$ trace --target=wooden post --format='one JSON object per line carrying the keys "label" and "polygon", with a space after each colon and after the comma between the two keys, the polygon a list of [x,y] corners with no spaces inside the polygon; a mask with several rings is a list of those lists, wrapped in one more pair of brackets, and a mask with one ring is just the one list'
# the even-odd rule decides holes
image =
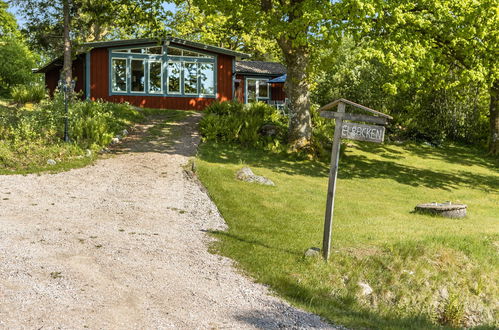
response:
{"label": "wooden post", "polygon": [[[338,165],[340,153],[341,132],[343,121],[341,117],[335,119],[335,128],[332,151],[329,178],[326,207],[324,227],[323,246],[323,256],[326,261],[329,259],[330,253],[331,238],[333,218],[334,208],[334,201],[337,177]],[[345,113],[345,103],[341,102],[338,105],[338,113]]]}

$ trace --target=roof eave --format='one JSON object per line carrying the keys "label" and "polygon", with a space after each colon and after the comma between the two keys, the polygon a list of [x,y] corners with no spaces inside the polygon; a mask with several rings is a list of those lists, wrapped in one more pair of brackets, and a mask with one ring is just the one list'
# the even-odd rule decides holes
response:
{"label": "roof eave", "polygon": [[136,39],[94,42],[84,43],[83,46],[91,47],[96,48],[113,47],[126,46],[137,44],[143,44],[152,43],[161,44],[165,41],[188,46],[199,49],[210,51],[215,53],[219,53],[236,57],[245,58],[251,57],[248,54],[227,49],[196,42],[174,37],[168,37],[164,39],[156,39],[150,38]]}

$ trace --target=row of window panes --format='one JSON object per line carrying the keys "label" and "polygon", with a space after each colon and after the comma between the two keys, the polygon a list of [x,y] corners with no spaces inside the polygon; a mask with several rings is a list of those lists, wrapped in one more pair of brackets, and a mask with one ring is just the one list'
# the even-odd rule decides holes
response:
{"label": "row of window panes", "polygon": [[[113,50],[113,52],[118,53],[146,54],[155,55],[162,55],[162,49],[161,45],[156,47],[137,48],[125,49],[121,49]],[[194,57],[211,58],[215,58],[212,56],[196,52],[173,47],[168,47],[167,54],[171,56],[186,57]]]}
{"label": "row of window panes", "polygon": [[[168,94],[181,94],[181,89],[182,71],[183,69],[184,94],[193,94],[214,95],[215,91],[214,84],[214,63],[177,62],[168,62],[168,81],[167,86]],[[130,59],[130,78],[131,83],[130,90],[133,93],[145,93],[145,64],[149,63],[149,88],[149,93],[158,94],[162,94],[162,89],[163,83],[162,76],[162,62],[155,60]],[[112,61],[112,92],[128,92],[127,65],[127,59],[113,58]]]}
{"label": "row of window panes", "polygon": [[[181,80],[183,79],[183,93],[193,95],[197,94],[208,95],[214,95],[215,91],[214,84],[214,63],[177,62],[170,62],[168,64],[168,77],[167,88],[168,94],[181,94]],[[183,78],[182,76],[182,70],[183,71]]]}
{"label": "row of window panes", "polygon": [[268,80],[258,79],[247,79],[247,102],[255,102],[260,100],[264,100],[269,98],[269,87]]}

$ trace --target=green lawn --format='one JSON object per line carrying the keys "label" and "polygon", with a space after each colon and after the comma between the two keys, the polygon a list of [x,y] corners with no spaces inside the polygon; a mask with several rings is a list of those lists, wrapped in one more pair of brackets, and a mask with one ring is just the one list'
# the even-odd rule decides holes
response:
{"label": "green lawn", "polygon": [[[353,327],[386,328],[431,328],[442,324],[448,326],[470,326],[481,324],[490,327],[498,326],[499,312],[499,181],[498,162],[466,147],[450,146],[443,148],[415,145],[381,145],[366,143],[352,143],[341,157],[333,229],[332,256],[328,265],[320,259],[304,259],[303,254],[308,247],[321,247],[329,164],[319,162],[298,160],[285,155],[277,155],[206,142],[201,147],[196,161],[198,174],[229,225],[229,231],[212,233],[220,239],[213,249],[236,260],[241,268],[260,282],[268,284],[280,295],[296,305],[321,315],[333,322]],[[463,219],[447,219],[412,213],[416,203],[449,201],[468,204],[468,216]],[[276,183],[276,188],[235,181],[235,172],[244,165],[249,165],[256,174],[267,176]],[[362,296],[358,282],[368,283],[374,290],[371,295]]]}

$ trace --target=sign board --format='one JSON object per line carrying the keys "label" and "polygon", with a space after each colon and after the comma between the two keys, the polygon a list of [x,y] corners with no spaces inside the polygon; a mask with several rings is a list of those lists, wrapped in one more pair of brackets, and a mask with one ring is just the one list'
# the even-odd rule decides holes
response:
{"label": "sign board", "polygon": [[341,128],[341,138],[345,138],[355,140],[366,141],[371,142],[382,143],[384,140],[385,127],[381,126],[360,124],[355,123],[343,122]]}
{"label": "sign board", "polygon": [[[323,245],[322,252],[325,260],[327,261],[330,255],[331,239],[333,219],[335,194],[340,151],[340,146],[341,138],[343,138],[380,143],[384,140],[385,127],[381,126],[352,123],[343,120],[360,121],[384,125],[386,126],[388,119],[394,119],[388,115],[348,100],[344,99],[339,99],[326,105],[319,109],[321,117],[335,119],[335,127],[330,167],[326,206],[324,228]],[[374,114],[376,116],[351,113],[346,113],[345,108],[347,104],[357,108]],[[338,112],[326,111],[336,106],[338,106]]]}

